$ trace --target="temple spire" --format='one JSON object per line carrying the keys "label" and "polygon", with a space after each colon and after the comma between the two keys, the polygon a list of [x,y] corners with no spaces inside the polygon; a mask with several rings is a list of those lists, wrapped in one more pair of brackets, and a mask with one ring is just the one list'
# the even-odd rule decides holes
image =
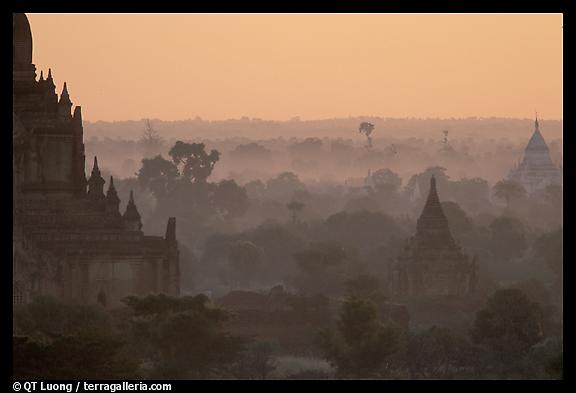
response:
{"label": "temple spire", "polygon": [[40,75],[39,81],[42,82],[44,81],[43,70],[41,70]]}
{"label": "temple spire", "polygon": [[96,174],[94,173],[100,174],[100,169],[99,171],[97,156],[94,156],[94,161],[93,165],[92,174]]}
{"label": "temple spire", "polygon": [[106,211],[111,214],[115,215],[119,215],[119,206],[120,200],[117,193],[114,183],[113,176],[110,176],[110,181],[108,189],[106,195]]}
{"label": "temple spire", "polygon": [[417,222],[417,235],[429,234],[433,233],[434,237],[441,236],[443,242],[446,241],[452,243],[453,240],[450,234],[448,222],[443,211],[436,188],[436,180],[435,176],[431,176],[429,193],[424,207],[420,216]]}
{"label": "temple spire", "polygon": [[537,111],[535,113],[535,130],[538,131],[539,131],[539,125]]}
{"label": "temple spire", "polygon": [[69,95],[67,87],[67,82],[64,82],[63,89],[61,96],[62,97],[68,97],[69,99]]}
{"label": "temple spire", "polygon": [[176,218],[174,217],[169,217],[167,225],[165,238],[168,242],[172,243],[176,242]]}
{"label": "temple spire", "polygon": [[133,231],[140,231],[142,227],[141,221],[141,217],[137,209],[136,205],[134,201],[133,190],[130,190],[129,200],[127,204],[125,213],[123,214],[123,218],[125,222],[126,229]]}
{"label": "temple spire", "polygon": [[95,155],[94,159],[94,163],[91,175],[88,181],[88,197],[94,199],[102,199],[106,196],[104,196],[103,188],[105,181],[102,177],[99,169],[98,164],[97,158]]}
{"label": "temple spire", "polygon": [[58,109],[59,113],[62,118],[67,119],[71,117],[71,111],[72,103],[70,100],[66,82],[64,82],[64,84],[62,92],[60,96],[60,99],[58,103]]}

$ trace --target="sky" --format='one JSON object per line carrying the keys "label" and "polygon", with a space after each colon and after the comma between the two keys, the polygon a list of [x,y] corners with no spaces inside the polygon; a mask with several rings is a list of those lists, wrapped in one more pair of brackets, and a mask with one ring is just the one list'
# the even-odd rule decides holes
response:
{"label": "sky", "polygon": [[38,74],[51,68],[59,93],[65,80],[73,103],[82,106],[83,120],[94,121],[138,120],[144,118],[183,120],[198,117],[213,120],[247,117],[283,121],[298,116],[304,120],[363,116],[427,118],[494,117],[533,118],[535,110],[543,119],[562,119],[562,14],[28,14],[34,42],[33,58]]}

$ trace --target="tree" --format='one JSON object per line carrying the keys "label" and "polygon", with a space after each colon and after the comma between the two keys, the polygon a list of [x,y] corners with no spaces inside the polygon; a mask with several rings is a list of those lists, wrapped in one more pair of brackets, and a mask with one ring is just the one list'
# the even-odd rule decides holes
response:
{"label": "tree", "polygon": [[434,326],[426,330],[409,335],[406,357],[407,366],[410,372],[411,378],[440,379],[449,379],[468,374],[477,366],[478,358],[481,353],[480,348],[476,348],[465,338],[444,327]]}
{"label": "tree", "polygon": [[526,230],[524,224],[516,218],[503,216],[495,219],[489,226],[491,237],[490,247],[492,252],[496,257],[507,260],[515,257],[519,257],[523,255],[527,247],[525,235]]}
{"label": "tree", "polygon": [[168,153],[175,165],[179,166],[182,178],[188,181],[196,183],[205,183],[211,174],[216,163],[220,157],[220,153],[216,150],[211,150],[210,154],[205,151],[205,145],[202,143],[186,143],[178,140]]}
{"label": "tree", "polygon": [[293,194],[295,191],[306,188],[304,184],[299,180],[298,176],[291,172],[283,172],[276,177],[268,180],[266,185],[267,187],[267,191],[270,197],[275,198],[284,199]]}
{"label": "tree", "polygon": [[82,335],[70,335],[54,336],[50,341],[38,341],[24,336],[13,337],[13,378],[20,379],[68,380],[75,379],[97,380],[124,379],[134,379],[138,378],[137,369],[137,360],[123,352],[125,342],[114,336],[93,333]]}
{"label": "tree", "polygon": [[173,190],[175,183],[179,177],[179,172],[177,167],[171,162],[165,159],[160,155],[148,159],[146,158],[142,160],[142,166],[139,171],[138,175],[138,179],[141,185],[150,189],[156,198],[160,199],[168,195]]}
{"label": "tree", "polygon": [[337,369],[337,375],[341,377],[352,377],[367,378],[380,376],[384,365],[388,357],[398,350],[399,336],[397,331],[390,327],[382,325],[375,305],[369,301],[355,298],[350,298],[343,304],[337,324],[338,328],[336,334],[328,330],[321,332],[318,338],[319,345],[325,356]]}
{"label": "tree", "polygon": [[303,251],[295,253],[293,256],[296,263],[299,268],[299,274],[294,280],[295,285],[301,292],[309,294],[324,294],[337,291],[342,283],[343,272],[341,268],[346,257],[344,250],[340,247],[335,245],[323,243],[314,243],[307,249]]}
{"label": "tree", "polygon": [[377,277],[369,274],[361,274],[346,281],[346,288],[349,296],[354,297],[360,299],[372,299],[380,295],[380,282]]}
{"label": "tree", "polygon": [[537,238],[532,247],[535,257],[542,261],[547,268],[555,275],[557,282],[556,288],[560,290],[562,286],[563,258],[563,229],[561,228],[545,234]]}
{"label": "tree", "polygon": [[140,141],[143,146],[149,151],[153,151],[158,149],[162,144],[163,140],[158,133],[152,126],[150,119],[145,119],[145,128],[142,134],[141,140]]}
{"label": "tree", "polygon": [[235,377],[241,379],[258,379],[265,380],[269,378],[272,373],[276,370],[278,363],[274,356],[275,347],[272,343],[264,341],[260,341],[253,343],[243,352],[240,360],[232,367],[232,372]]}
{"label": "tree", "polygon": [[417,184],[421,194],[421,197],[425,197],[429,188],[430,183],[430,179],[433,175],[436,180],[437,188],[442,194],[444,197],[449,194],[449,190],[452,183],[449,177],[446,173],[446,168],[437,166],[427,168],[424,172],[412,176],[405,188],[405,192],[411,197],[416,190]]}
{"label": "tree", "polygon": [[516,182],[509,180],[504,180],[497,182],[493,189],[494,190],[494,194],[497,198],[505,200],[507,208],[511,207],[510,206],[510,201],[514,199],[520,199],[526,196],[526,192],[522,185]]}
{"label": "tree", "polygon": [[397,174],[388,169],[379,169],[372,174],[371,177],[374,186],[378,192],[384,195],[392,195],[396,193],[401,186],[402,180]]}
{"label": "tree", "polygon": [[499,289],[489,298],[485,308],[477,312],[472,332],[473,337],[477,342],[481,343],[498,352],[520,352],[525,351],[540,341],[545,337],[544,325],[545,325],[543,309],[540,304],[532,301],[519,289]]}
{"label": "tree", "polygon": [[366,122],[362,122],[359,127],[359,132],[365,135],[367,139],[367,143],[366,148],[372,148],[372,139],[371,135],[375,127],[373,124]]}
{"label": "tree", "polygon": [[229,265],[232,271],[235,280],[237,284],[244,284],[248,285],[261,275],[263,266],[263,251],[253,243],[248,241],[237,241],[230,245],[228,251],[228,257]]}
{"label": "tree", "polygon": [[134,314],[130,321],[131,332],[140,349],[153,361],[153,369],[149,377],[160,379],[201,379],[218,377],[226,373],[229,367],[238,360],[246,342],[243,338],[231,335],[222,328],[230,316],[226,311],[208,306],[208,297],[202,295],[177,298],[161,294],[142,297],[131,296],[123,300]]}
{"label": "tree", "polygon": [[463,234],[468,233],[473,230],[473,226],[472,222],[463,209],[455,202],[448,201],[441,203],[442,209],[448,221],[451,231],[454,235],[459,236]]}
{"label": "tree", "polygon": [[304,208],[305,204],[301,202],[297,201],[292,201],[286,205],[288,209],[291,213],[292,219],[293,224],[296,224],[297,220],[297,214]]}
{"label": "tree", "polygon": [[212,200],[215,208],[219,211],[223,213],[229,218],[238,217],[244,214],[248,208],[249,202],[246,191],[243,187],[238,186],[234,180],[223,180],[214,185]]}

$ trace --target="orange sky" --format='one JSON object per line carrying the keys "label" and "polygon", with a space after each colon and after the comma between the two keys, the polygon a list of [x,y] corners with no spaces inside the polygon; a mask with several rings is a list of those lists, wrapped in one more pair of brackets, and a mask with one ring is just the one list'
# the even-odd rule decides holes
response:
{"label": "orange sky", "polygon": [[544,119],[562,119],[562,14],[474,14],[470,15],[416,14],[63,14],[28,14],[34,41],[33,58],[38,70],[51,68],[59,92],[66,79],[73,103],[82,106],[84,120],[122,120],[148,118],[175,120],[199,117],[216,120],[246,116],[282,120],[297,116],[308,119],[370,115],[386,117],[441,117],[494,116],[532,118],[535,108]]}

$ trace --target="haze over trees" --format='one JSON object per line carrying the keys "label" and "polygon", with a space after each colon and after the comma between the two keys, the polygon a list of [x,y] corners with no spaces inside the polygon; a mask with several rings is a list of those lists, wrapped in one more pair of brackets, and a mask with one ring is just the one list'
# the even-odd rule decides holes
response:
{"label": "haze over trees", "polygon": [[[563,257],[562,186],[551,186],[531,195],[505,176],[523,152],[533,120],[495,119],[382,119],[366,117],[337,120],[272,122],[254,119],[211,122],[198,119],[184,122],[147,121],[87,124],[86,133],[99,136],[86,141],[86,156],[97,154],[104,178],[112,174],[123,204],[133,189],[146,233],[163,234],[166,216],[177,216],[177,236],[180,248],[182,297],[174,298],[158,295],[128,298],[122,308],[68,306],[49,299],[39,299],[15,312],[15,375],[60,378],[72,377],[75,364],[90,347],[89,366],[82,378],[307,379],[344,378],[441,379],[557,379],[562,377],[562,289]],[[393,279],[395,262],[414,233],[433,177],[453,237],[466,256],[479,264],[476,293],[464,298],[450,296],[418,301],[396,297]],[[553,158],[561,162],[560,123],[541,121]],[[445,148],[443,129],[450,129],[450,149]],[[362,122],[373,125],[368,134],[357,129]],[[69,358],[55,356],[65,352],[71,354]]]}

